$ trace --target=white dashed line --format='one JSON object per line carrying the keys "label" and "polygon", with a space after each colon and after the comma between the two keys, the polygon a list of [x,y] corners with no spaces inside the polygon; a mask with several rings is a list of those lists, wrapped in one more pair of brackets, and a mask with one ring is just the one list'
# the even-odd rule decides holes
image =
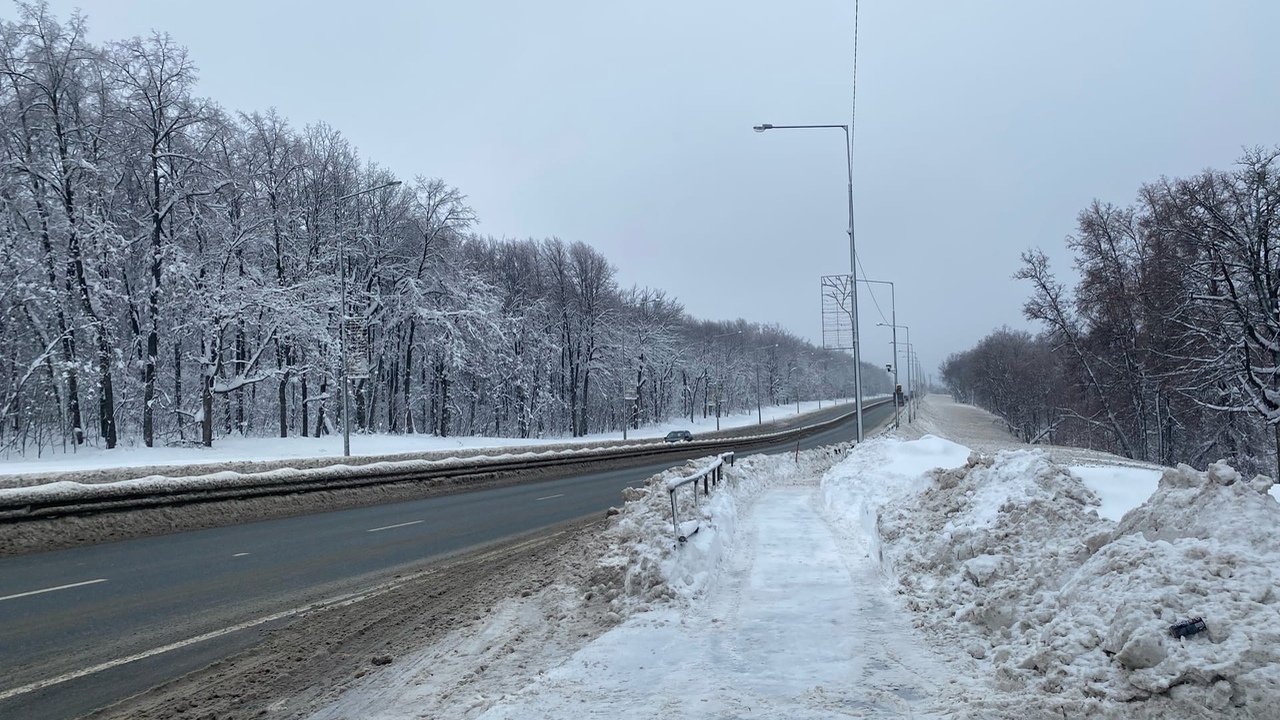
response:
{"label": "white dashed line", "polygon": [[241,553],[236,553],[231,557],[241,557],[249,555],[251,553],[245,552],[239,552]]}
{"label": "white dashed line", "polygon": [[562,497],[564,496],[564,493],[543,497],[538,498],[534,501],[539,501],[552,499]]}
{"label": "white dashed line", "polygon": [[355,593],[272,614],[225,628],[128,656],[18,687],[0,691],[0,701],[36,691],[127,664],[268,623],[288,618],[312,610],[328,607],[338,607],[351,604],[367,597],[371,597],[398,586],[398,584],[387,584],[367,592]]}
{"label": "white dashed line", "polygon": [[369,532],[376,532],[391,529],[409,526],[419,524],[425,522],[424,520],[418,520],[396,524],[366,530]]}
{"label": "white dashed line", "polygon": [[0,596],[0,601],[8,600],[50,592],[100,583],[108,581],[104,578],[91,580],[36,590],[3,596]]}
{"label": "white dashed line", "polygon": [[[380,584],[366,591],[352,593],[262,617],[133,655],[18,687],[0,691],[0,701],[60,684],[64,682],[151,657],[229,634],[300,614],[324,608],[348,606],[431,576],[440,571],[436,567],[388,582]],[[498,557],[505,553],[511,554],[522,548],[536,546],[546,538],[524,541],[508,547],[486,553],[475,558],[477,562],[488,557]],[[564,534],[563,530],[551,537],[557,537]],[[104,582],[104,578],[89,582]]]}

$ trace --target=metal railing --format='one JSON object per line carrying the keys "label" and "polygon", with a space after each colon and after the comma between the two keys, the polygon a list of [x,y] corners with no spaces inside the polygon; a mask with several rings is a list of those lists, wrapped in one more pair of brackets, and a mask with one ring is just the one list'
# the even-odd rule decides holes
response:
{"label": "metal railing", "polygon": [[[682,533],[678,517],[676,493],[679,488],[692,484],[695,509],[698,503],[698,480],[702,481],[702,494],[709,495],[710,487],[718,484],[722,478],[723,465],[727,462],[731,467],[734,463],[735,453],[731,451],[717,455],[715,460],[705,468],[690,476],[670,479],[667,483],[667,487],[671,504],[673,528],[675,534],[679,542],[683,543],[700,529],[700,524],[695,524],[692,530],[686,533]],[[698,520],[695,515],[694,522]]]}
{"label": "metal railing", "polygon": [[690,447],[706,451],[750,451],[806,437],[847,421],[848,414],[815,424],[788,430],[741,437],[699,440],[678,447],[659,442],[632,446],[610,447],[579,451],[556,451],[538,455],[385,462],[354,466],[339,465],[302,471],[285,468],[227,478],[217,475],[176,479],[162,486],[128,482],[78,486],[73,490],[39,493],[0,493],[0,525],[54,517],[127,511],[155,507],[170,507],[263,497],[272,497],[405,483],[432,485],[465,484],[468,478],[619,462],[634,462],[689,453]]}

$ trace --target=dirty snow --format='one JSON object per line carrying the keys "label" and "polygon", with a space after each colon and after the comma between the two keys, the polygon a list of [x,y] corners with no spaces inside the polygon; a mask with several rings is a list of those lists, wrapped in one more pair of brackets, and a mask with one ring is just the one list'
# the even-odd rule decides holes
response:
{"label": "dirty snow", "polygon": [[[1118,459],[1104,472],[1107,456],[1056,448],[1036,449],[1003,439],[972,410],[932,395],[915,423],[844,452],[840,447],[785,456],[740,458],[708,498],[679,493],[681,518],[698,518],[700,530],[683,545],[673,539],[667,481],[706,466],[706,459],[655,477],[632,491],[600,537],[588,538],[596,559],[588,580],[500,601],[496,610],[446,641],[375,672],[312,717],[413,718],[899,717],[936,718],[1266,718],[1280,705],[1280,603],[1276,576],[1280,512],[1268,478],[1240,478],[1228,467],[1166,469],[1152,488],[1149,468]],[[1202,616],[1208,631],[1175,640],[1169,625]]]}

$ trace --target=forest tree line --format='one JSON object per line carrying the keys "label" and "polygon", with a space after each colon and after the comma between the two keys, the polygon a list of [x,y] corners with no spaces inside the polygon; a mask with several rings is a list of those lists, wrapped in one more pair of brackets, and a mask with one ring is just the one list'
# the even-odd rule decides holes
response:
{"label": "forest tree line", "polygon": [[1185,178],[1167,178],[1142,186],[1134,203],[1124,207],[1096,201],[1079,214],[1076,233],[1068,238],[1079,280],[1070,291],[1055,275],[1043,251],[1024,252],[1018,278],[1031,284],[1023,315],[1044,327],[1039,335],[1003,328],[992,333],[971,350],[949,356],[940,371],[953,396],[997,413],[1020,438],[1104,449],[1131,458],[1171,465],[1180,461],[1199,467],[1223,458],[1242,469],[1280,477],[1280,243],[1280,148],[1248,149],[1231,170],[1210,170]]}
{"label": "forest tree line", "polygon": [[[532,437],[584,434],[682,417],[696,418],[780,403],[852,394],[853,362],[847,354],[814,347],[779,327],[750,322],[698,322],[660,290],[619,287],[614,266],[586,243],[557,240],[496,240],[475,233],[476,216],[460,189],[425,175],[405,182],[357,153],[338,131],[322,123],[297,130],[276,113],[231,113],[196,94],[196,70],[185,50],[165,34],[93,46],[79,15],[60,22],[43,3],[17,5],[17,19],[0,22],[0,445],[19,452],[81,445],[205,443],[229,434],[294,436],[339,432],[343,343],[353,368],[350,423],[355,431]],[[889,378],[864,363],[865,392],[889,392]]]}

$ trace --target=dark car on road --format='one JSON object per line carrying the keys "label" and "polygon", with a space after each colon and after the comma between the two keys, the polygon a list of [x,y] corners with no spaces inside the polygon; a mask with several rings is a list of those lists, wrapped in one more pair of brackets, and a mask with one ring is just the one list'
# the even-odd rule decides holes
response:
{"label": "dark car on road", "polygon": [[670,443],[674,443],[682,441],[693,441],[693,436],[691,432],[686,430],[676,430],[670,432],[665,436],[664,441]]}

